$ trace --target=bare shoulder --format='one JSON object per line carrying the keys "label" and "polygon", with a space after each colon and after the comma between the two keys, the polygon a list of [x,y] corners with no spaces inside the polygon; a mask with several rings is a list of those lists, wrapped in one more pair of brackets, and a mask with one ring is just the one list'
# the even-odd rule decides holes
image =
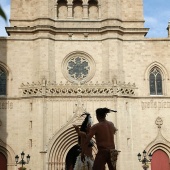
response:
{"label": "bare shoulder", "polygon": [[110,124],[112,126],[114,126],[113,122],[109,121],[107,121],[109,125]]}
{"label": "bare shoulder", "polygon": [[90,129],[96,129],[99,125],[99,123],[97,123],[93,125]]}
{"label": "bare shoulder", "polygon": [[94,133],[100,128],[100,124],[98,123],[94,124],[90,129],[90,131]]}
{"label": "bare shoulder", "polygon": [[113,130],[114,134],[117,130],[117,129],[113,123],[114,122],[108,121],[108,123]]}

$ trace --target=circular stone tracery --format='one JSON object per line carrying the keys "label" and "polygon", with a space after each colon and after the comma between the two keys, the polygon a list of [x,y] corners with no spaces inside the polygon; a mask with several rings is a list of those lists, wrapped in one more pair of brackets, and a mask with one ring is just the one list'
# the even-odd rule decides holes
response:
{"label": "circular stone tracery", "polygon": [[79,83],[79,82],[83,83],[88,81],[93,77],[95,69],[95,65],[94,61],[88,54],[81,52],[73,52],[67,56],[63,62],[62,68],[63,72],[64,75],[66,79],[72,82]]}
{"label": "circular stone tracery", "polygon": [[90,70],[90,67],[88,61],[86,60],[87,59],[81,56],[76,56],[72,58],[68,61],[67,65],[67,69],[69,74],[73,79],[78,80],[82,80],[86,77],[87,77],[88,74]]}

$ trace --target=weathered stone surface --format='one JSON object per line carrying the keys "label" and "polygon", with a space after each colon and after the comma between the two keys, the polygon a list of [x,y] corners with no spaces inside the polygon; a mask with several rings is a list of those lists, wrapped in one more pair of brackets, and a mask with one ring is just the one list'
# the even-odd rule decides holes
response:
{"label": "weathered stone surface", "polygon": [[[170,156],[170,148],[168,139],[170,139],[169,113],[170,103],[170,84],[169,80],[170,68],[170,38],[165,38],[153,39],[144,37],[148,30],[144,25],[142,0],[107,0],[90,2],[90,5],[84,0],[82,4],[77,1],[69,1],[67,2],[47,0],[11,0],[11,26],[6,28],[10,36],[6,38],[0,38],[0,66],[6,70],[7,74],[7,96],[0,96],[0,152],[8,154],[8,170],[15,170],[15,155],[19,154],[23,151],[31,155],[30,163],[26,165],[27,169],[46,170],[61,170],[66,168],[66,157],[71,148],[77,144],[77,136],[72,126],[73,122],[80,125],[83,119],[80,115],[85,111],[90,112],[95,123],[97,122],[95,115],[95,110],[99,107],[108,107],[119,112],[112,114],[108,114],[107,119],[113,121],[118,130],[115,138],[116,148],[121,151],[118,157],[117,170],[134,170],[142,168],[137,159],[137,154],[145,149],[153,153],[156,145],[159,149],[166,148],[164,151]],[[150,95],[149,80],[149,73],[153,67],[157,67],[160,71],[162,76],[162,83],[163,95]],[[74,66],[70,69],[66,63],[69,57],[78,55],[82,60],[81,56],[87,57],[88,65],[82,61],[79,64],[77,61],[71,62]],[[70,74],[75,75],[76,69],[80,69],[80,65],[85,68],[88,66],[88,69],[80,70],[85,78],[80,81],[70,78],[68,69],[72,71]],[[158,123],[161,118],[163,124]],[[157,125],[161,126],[161,131],[157,127]],[[88,80],[85,76],[90,74]],[[94,148],[94,154],[98,151]]]}

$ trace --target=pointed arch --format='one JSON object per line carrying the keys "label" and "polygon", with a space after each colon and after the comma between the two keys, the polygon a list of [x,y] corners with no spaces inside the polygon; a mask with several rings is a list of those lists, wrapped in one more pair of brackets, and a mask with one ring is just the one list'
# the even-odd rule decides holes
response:
{"label": "pointed arch", "polygon": [[153,67],[150,72],[149,75],[149,81],[150,91],[150,95],[161,95],[163,94],[162,83],[163,85],[162,79],[162,75],[160,69],[157,67]]}
{"label": "pointed arch", "polygon": [[0,61],[0,95],[7,95],[8,83],[9,81],[7,80],[12,80],[12,76],[11,71],[7,65]]}
{"label": "pointed arch", "polygon": [[[74,128],[69,126],[66,130],[62,130],[58,133],[56,134],[54,139],[53,139],[49,145],[48,156],[48,170],[57,169],[65,169],[65,162],[67,154],[71,148],[73,148],[76,144],[77,146],[78,140],[77,133],[76,133]],[[97,151],[96,145],[93,149],[93,152],[96,153]]]}
{"label": "pointed arch", "polygon": [[13,169],[15,166],[15,154],[13,150],[10,146],[5,143],[0,139],[0,152],[6,157],[7,161],[7,169],[9,170],[13,170]]}
{"label": "pointed arch", "polygon": [[[78,106],[74,113],[75,113],[73,117],[68,121],[66,125],[62,127],[59,131],[58,130],[50,141],[47,147],[47,154],[48,170],[61,169],[59,170],[65,169],[65,163],[67,155],[71,148],[72,148],[77,145],[78,141],[78,137],[76,132],[73,126],[71,125],[75,124],[80,126],[84,118],[80,116],[83,113],[84,109],[81,105],[81,107]],[[93,154],[97,153],[97,147],[95,143],[93,144],[95,144],[93,148]]]}
{"label": "pointed arch", "polygon": [[[150,153],[154,156],[154,160],[152,161],[151,162],[151,170],[154,170],[153,166],[154,167],[156,166],[161,167],[160,162],[159,164],[157,160],[158,160],[160,156],[161,163],[162,162],[166,162],[166,164],[168,164],[167,162],[170,157],[170,141],[169,141],[163,136],[161,132],[161,128],[163,124],[163,121],[161,117],[157,117],[156,122],[155,120],[155,124],[156,124],[158,128],[158,132],[156,137],[153,141],[148,144],[148,146],[144,149],[149,155]],[[162,167],[165,168],[165,166]],[[168,170],[167,168],[166,170]]]}
{"label": "pointed arch", "polygon": [[148,80],[149,78],[148,73],[153,69],[151,68],[157,67],[160,71],[163,76],[163,81],[165,79],[169,80],[169,75],[167,69],[160,63],[156,61],[153,62],[149,65],[147,67],[144,73],[144,80]]}
{"label": "pointed arch", "polygon": [[166,95],[166,83],[168,79],[169,81],[169,76],[168,72],[164,66],[162,64],[155,61],[156,62],[151,63],[147,68],[145,71],[144,76],[144,80],[146,80],[147,85],[149,93],[149,95]]}
{"label": "pointed arch", "polygon": [[147,152],[152,154],[157,150],[163,150],[170,158],[170,141],[169,141],[162,135],[161,131],[161,127],[163,123],[163,122],[162,118],[158,117],[155,122],[155,123],[158,127],[158,132],[156,138],[150,143],[148,145],[145,149]]}
{"label": "pointed arch", "polygon": [[157,142],[159,143],[156,143],[153,145],[148,149],[147,148],[148,152],[149,153],[153,154],[155,151],[160,150],[164,151],[168,156],[169,158],[170,156],[170,146],[165,143]]}

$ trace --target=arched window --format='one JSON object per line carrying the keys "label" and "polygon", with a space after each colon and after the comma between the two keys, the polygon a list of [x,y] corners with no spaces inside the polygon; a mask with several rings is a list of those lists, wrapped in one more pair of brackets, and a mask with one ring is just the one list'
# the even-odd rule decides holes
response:
{"label": "arched window", "polygon": [[154,67],[150,72],[149,78],[150,88],[150,95],[161,95],[163,94],[162,89],[162,76],[158,68],[156,67]]}
{"label": "arched window", "polygon": [[153,153],[152,157],[151,166],[151,170],[170,170],[170,164],[168,155],[163,151],[161,150],[157,150]]}
{"label": "arched window", "polygon": [[84,3],[80,0],[74,0],[73,3],[73,15],[74,19],[82,19],[83,17],[83,8],[82,3]]}
{"label": "arched window", "polygon": [[67,17],[67,1],[65,0],[58,0],[58,6],[57,15],[59,19],[66,19]]}
{"label": "arched window", "polygon": [[89,2],[89,18],[92,19],[98,19],[98,5],[97,1],[93,0],[89,0],[88,4]]}
{"label": "arched window", "polygon": [[6,89],[7,81],[7,77],[6,73],[4,69],[0,68],[0,95],[6,95]]}

